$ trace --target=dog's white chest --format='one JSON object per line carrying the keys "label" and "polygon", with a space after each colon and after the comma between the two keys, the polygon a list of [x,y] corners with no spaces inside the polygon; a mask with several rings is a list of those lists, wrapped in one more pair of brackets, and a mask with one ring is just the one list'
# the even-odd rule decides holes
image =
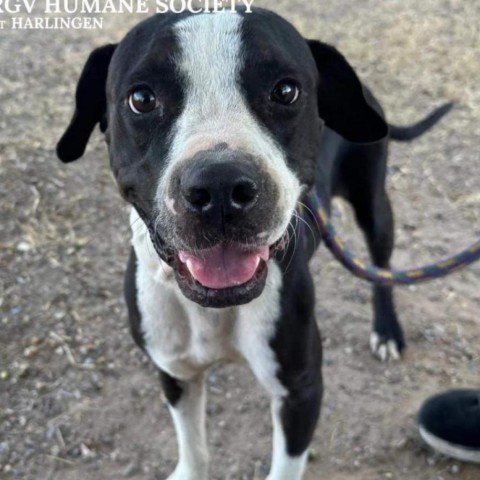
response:
{"label": "dog's white chest", "polygon": [[234,345],[235,328],[237,317],[233,309],[220,310],[206,309],[196,305],[186,299],[182,299],[179,289],[171,282],[165,283],[142,276],[142,266],[139,264],[137,277],[138,293],[138,301],[141,314],[146,350],[157,365],[168,373],[177,378],[186,379],[190,378],[207,367],[221,360],[236,360],[239,356]]}

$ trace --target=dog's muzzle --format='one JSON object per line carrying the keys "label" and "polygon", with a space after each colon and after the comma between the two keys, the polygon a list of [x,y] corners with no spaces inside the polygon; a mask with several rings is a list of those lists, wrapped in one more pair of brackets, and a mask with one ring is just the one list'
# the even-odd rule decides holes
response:
{"label": "dog's muzzle", "polygon": [[268,174],[262,171],[259,163],[251,156],[225,148],[217,149],[199,153],[174,171],[169,182],[168,197],[173,200],[173,214],[170,219],[174,232],[174,240],[169,242],[175,252],[170,263],[176,272],[177,280],[185,296],[205,306],[222,307],[246,303],[262,293],[267,274],[267,263],[278,244],[269,245],[270,232],[277,223],[273,214],[278,202],[278,188]]}

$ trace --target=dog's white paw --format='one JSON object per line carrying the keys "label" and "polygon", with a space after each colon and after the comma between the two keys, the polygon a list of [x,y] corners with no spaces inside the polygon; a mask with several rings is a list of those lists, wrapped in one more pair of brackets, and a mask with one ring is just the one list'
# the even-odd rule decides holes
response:
{"label": "dog's white paw", "polygon": [[379,336],[376,332],[372,332],[370,339],[370,347],[373,355],[383,362],[391,361],[389,360],[397,361],[401,359],[400,348],[396,341],[392,339],[384,339]]}

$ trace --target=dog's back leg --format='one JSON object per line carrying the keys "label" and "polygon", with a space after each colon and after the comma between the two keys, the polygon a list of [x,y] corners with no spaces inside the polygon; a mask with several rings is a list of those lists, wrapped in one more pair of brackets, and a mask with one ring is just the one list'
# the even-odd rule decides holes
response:
{"label": "dog's back leg", "polygon": [[[342,175],[347,197],[354,209],[357,221],[365,236],[373,263],[377,266],[383,268],[390,268],[390,260],[394,245],[394,223],[391,205],[385,189],[387,145],[383,142],[370,145],[355,146],[344,161]],[[383,361],[390,358],[398,359],[405,345],[402,329],[398,321],[394,305],[392,287],[373,286],[374,313],[373,328],[371,336],[371,348],[373,353]]]}

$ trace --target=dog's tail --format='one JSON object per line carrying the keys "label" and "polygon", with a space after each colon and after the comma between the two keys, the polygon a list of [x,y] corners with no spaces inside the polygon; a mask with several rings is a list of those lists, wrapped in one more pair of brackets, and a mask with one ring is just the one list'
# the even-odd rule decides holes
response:
{"label": "dog's tail", "polygon": [[449,102],[437,108],[426,117],[413,125],[407,126],[402,126],[390,125],[390,139],[398,141],[410,141],[420,136],[432,127],[453,108],[455,102]]}

